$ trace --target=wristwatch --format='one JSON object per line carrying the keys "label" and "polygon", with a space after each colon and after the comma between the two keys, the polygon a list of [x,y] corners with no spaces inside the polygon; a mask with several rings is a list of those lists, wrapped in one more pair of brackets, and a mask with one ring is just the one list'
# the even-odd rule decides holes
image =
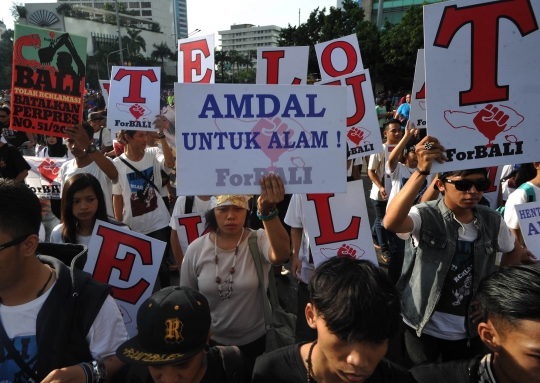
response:
{"label": "wristwatch", "polygon": [[97,361],[95,360],[90,363],[92,363],[92,367],[93,383],[103,383],[105,380],[107,376],[107,372],[106,367],[103,361]]}
{"label": "wristwatch", "polygon": [[84,151],[87,153],[92,153],[96,151],[97,149],[95,145],[94,144],[90,144],[86,150]]}

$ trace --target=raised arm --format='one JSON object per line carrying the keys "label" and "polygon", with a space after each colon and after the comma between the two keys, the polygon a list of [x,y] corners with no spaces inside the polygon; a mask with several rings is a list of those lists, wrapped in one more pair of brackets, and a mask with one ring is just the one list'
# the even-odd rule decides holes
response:
{"label": "raised arm", "polygon": [[418,131],[413,123],[409,120],[407,123],[403,137],[390,154],[388,160],[388,167],[393,174],[396,168],[403,150],[412,137],[416,135]]}

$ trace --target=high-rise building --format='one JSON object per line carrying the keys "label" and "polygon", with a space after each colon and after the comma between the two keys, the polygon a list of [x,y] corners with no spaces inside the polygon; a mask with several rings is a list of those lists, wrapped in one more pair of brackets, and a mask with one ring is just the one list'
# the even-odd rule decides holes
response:
{"label": "high-rise building", "polygon": [[175,17],[176,30],[177,38],[179,39],[186,38],[188,35],[187,9],[186,0],[173,0]]}
{"label": "high-rise building", "polygon": [[377,23],[379,7],[382,1],[383,5],[382,11],[383,10],[381,22],[383,23],[386,20],[393,24],[399,23],[405,13],[410,7],[411,5],[420,6],[425,2],[430,3],[440,2],[442,0],[363,0],[366,17],[369,15],[372,22]]}

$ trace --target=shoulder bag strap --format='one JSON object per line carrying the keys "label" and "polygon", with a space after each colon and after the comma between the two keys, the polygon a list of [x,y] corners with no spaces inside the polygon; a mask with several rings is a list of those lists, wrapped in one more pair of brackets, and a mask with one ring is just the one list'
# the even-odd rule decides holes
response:
{"label": "shoulder bag strap", "polygon": [[519,186],[519,188],[525,190],[527,197],[527,202],[535,202],[536,200],[536,194],[532,186],[527,183],[523,183],[523,184]]}
{"label": "shoulder bag strap", "polygon": [[103,144],[102,135],[103,137],[103,132],[104,128],[102,127],[100,130],[99,141],[99,145],[100,149],[102,149],[106,146]]}
{"label": "shoulder bag strap", "polygon": [[30,378],[35,382],[39,382],[40,380],[37,375],[22,358],[20,354],[13,344],[13,343],[9,338],[2,323],[0,319],[0,340],[2,344],[12,358],[22,371]]}
{"label": "shoulder bag strap", "polygon": [[122,157],[118,157],[121,161],[134,171],[135,171],[138,176],[142,178],[147,182],[158,192],[160,189],[157,188],[156,185],[141,172],[124,159]]}
{"label": "shoulder bag strap", "polygon": [[192,196],[187,196],[186,198],[185,205],[184,214],[190,214],[193,212],[194,198],[196,197]]}
{"label": "shoulder bag strap", "polygon": [[[263,296],[263,304],[266,329],[274,326],[270,304],[270,303],[266,294],[266,290],[264,287],[264,280],[262,267],[257,241],[257,231],[252,231],[249,236],[248,241],[249,248],[254,261],[257,273],[259,280],[259,285],[261,292]],[[271,284],[269,280],[269,288]],[[272,272],[272,270],[269,271]],[[275,283],[274,286],[275,289]]]}

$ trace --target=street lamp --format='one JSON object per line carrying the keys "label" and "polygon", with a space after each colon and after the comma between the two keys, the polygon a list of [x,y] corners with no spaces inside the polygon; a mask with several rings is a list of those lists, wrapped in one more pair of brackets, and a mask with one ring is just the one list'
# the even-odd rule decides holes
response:
{"label": "street lamp", "polygon": [[123,56],[122,51],[128,48],[124,48],[119,50],[110,52],[107,56],[107,68],[109,79],[110,81],[110,71],[108,63],[109,63],[109,58],[110,54],[120,52],[122,63],[124,63],[123,58]]}

